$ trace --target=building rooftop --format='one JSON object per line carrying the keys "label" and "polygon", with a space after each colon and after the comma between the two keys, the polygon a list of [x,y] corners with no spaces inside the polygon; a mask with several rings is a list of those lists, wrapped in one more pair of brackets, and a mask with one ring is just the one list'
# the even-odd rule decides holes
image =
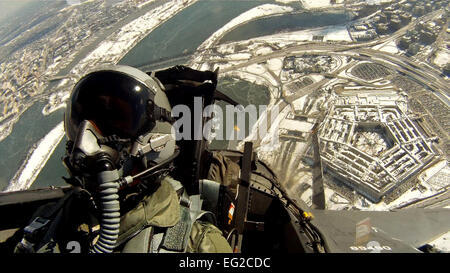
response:
{"label": "building rooftop", "polygon": [[429,143],[430,136],[424,135],[424,131],[417,129],[419,125],[406,114],[406,99],[393,90],[374,91],[369,92],[353,91],[344,91],[338,96],[321,125],[319,133],[320,151],[323,166],[325,170],[373,202],[379,202],[382,197],[410,179],[434,159],[435,153]]}

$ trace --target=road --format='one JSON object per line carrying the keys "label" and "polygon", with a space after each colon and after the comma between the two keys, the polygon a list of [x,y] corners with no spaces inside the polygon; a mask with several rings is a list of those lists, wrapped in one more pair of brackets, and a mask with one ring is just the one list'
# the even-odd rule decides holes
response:
{"label": "road", "polygon": [[226,72],[249,66],[250,65],[263,62],[271,59],[285,57],[294,54],[299,55],[303,54],[332,55],[346,55],[361,59],[365,59],[388,66],[392,69],[403,73],[428,86],[437,97],[447,105],[450,105],[450,100],[448,96],[450,92],[448,81],[441,77],[439,73],[432,68],[417,65],[403,56],[396,55],[386,52],[356,47],[352,45],[340,45],[317,43],[312,42],[284,49],[266,55],[254,57],[247,62],[238,64],[224,69],[220,72]]}
{"label": "road", "polygon": [[318,132],[319,122],[321,121],[317,121],[312,130],[312,142],[314,149],[314,162],[312,168],[312,208],[317,209],[326,209],[326,203],[324,190],[323,179],[322,167],[322,163],[320,155],[319,142]]}
{"label": "road", "polygon": [[410,76],[421,82],[426,83],[441,100],[448,105],[450,101],[448,95],[450,91],[449,85],[447,81],[441,77],[441,72],[433,67],[415,63],[406,57],[382,51],[371,49],[371,47],[389,42],[399,38],[409,30],[413,29],[421,21],[428,21],[442,15],[444,11],[438,10],[415,20],[392,34],[386,37],[374,41],[348,44],[328,44],[321,42],[310,42],[287,48],[262,56],[257,56],[245,63],[243,63],[223,69],[222,72],[225,72],[241,68],[253,64],[262,62],[273,58],[284,57],[294,53],[298,54],[303,53],[313,54],[316,52],[327,52],[331,54],[340,53],[355,53],[359,55],[354,57],[366,58],[373,60],[379,59],[393,68]]}
{"label": "road", "polygon": [[[434,67],[426,63],[420,63],[405,56],[398,55],[383,51],[373,49],[372,47],[389,43],[399,38],[409,30],[413,29],[421,21],[426,21],[441,15],[444,11],[440,10],[427,15],[410,23],[393,34],[387,37],[373,41],[364,43],[342,44],[337,44],[318,42],[309,42],[280,49],[265,55],[254,56],[247,61],[222,69],[221,72],[224,73],[264,62],[271,59],[295,55],[327,55],[346,56],[361,60],[368,60],[374,63],[378,63],[394,71],[402,73],[427,87],[436,98],[440,100],[446,105],[450,105],[450,101],[449,97],[450,91],[448,81],[442,77],[442,72]],[[340,73],[354,64],[354,62],[341,67],[336,71],[328,75],[324,79],[297,90],[294,95],[286,96],[281,96],[281,100],[279,101],[280,111],[285,107],[301,97],[312,93],[329,83],[331,79],[338,78]],[[405,207],[434,208],[441,208],[450,205],[450,191],[449,191],[407,206]],[[315,173],[313,170],[313,205],[318,208],[322,208],[324,203],[323,190],[321,175],[315,167]],[[279,76],[272,72],[271,75],[277,82],[281,91],[282,85]],[[221,62],[228,61],[225,57]],[[375,88],[380,86],[371,86]]]}
{"label": "road", "polygon": [[410,203],[399,207],[396,209],[413,208],[426,208],[430,209],[439,208],[443,208],[450,205],[450,190],[445,190],[431,197],[430,197],[413,202]]}

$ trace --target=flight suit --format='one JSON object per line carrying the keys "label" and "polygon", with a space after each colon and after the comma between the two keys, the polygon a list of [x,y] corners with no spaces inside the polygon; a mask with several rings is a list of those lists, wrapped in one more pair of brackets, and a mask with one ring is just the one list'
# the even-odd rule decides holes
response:
{"label": "flight suit", "polygon": [[[199,210],[195,215],[192,224],[186,224],[186,216],[193,215],[192,211],[184,207],[180,202],[181,198],[174,187],[181,184],[169,177],[165,177],[156,191],[142,199],[137,206],[121,216],[119,237],[117,243],[116,251],[126,253],[170,252],[175,253],[232,253],[231,248],[219,229],[209,219],[208,214]],[[45,242],[42,242],[36,252],[54,253],[79,251],[83,252],[88,250],[90,242],[95,242],[99,228],[98,221],[92,213],[86,213],[86,208],[74,207],[80,205],[75,203],[67,202],[55,219],[53,225],[59,225],[55,229],[51,224],[44,238]],[[69,218],[68,215],[75,215]],[[72,246],[76,245],[78,249]]]}

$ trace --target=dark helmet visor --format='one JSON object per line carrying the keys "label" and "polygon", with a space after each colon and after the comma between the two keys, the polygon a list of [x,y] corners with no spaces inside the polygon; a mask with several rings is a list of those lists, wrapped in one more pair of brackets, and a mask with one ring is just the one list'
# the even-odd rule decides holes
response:
{"label": "dark helmet visor", "polygon": [[69,139],[74,140],[79,124],[84,120],[89,120],[95,124],[104,136],[115,135],[126,138],[135,138],[144,133],[151,130],[154,126],[155,122],[149,118],[147,110],[149,100],[153,101],[154,95],[152,91],[144,84],[130,76],[116,71],[98,71],[87,75],[78,82],[73,91],[67,109],[65,119],[66,132]]}

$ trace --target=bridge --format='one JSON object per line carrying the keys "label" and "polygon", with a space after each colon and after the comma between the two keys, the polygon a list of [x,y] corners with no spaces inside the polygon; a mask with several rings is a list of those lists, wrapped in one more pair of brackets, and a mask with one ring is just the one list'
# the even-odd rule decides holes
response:
{"label": "bridge", "polygon": [[141,65],[136,68],[138,68],[143,71],[150,71],[157,68],[163,68],[177,64],[185,64],[189,59],[193,57],[194,51],[190,51],[182,54],[165,58],[161,58],[159,59],[146,64]]}

